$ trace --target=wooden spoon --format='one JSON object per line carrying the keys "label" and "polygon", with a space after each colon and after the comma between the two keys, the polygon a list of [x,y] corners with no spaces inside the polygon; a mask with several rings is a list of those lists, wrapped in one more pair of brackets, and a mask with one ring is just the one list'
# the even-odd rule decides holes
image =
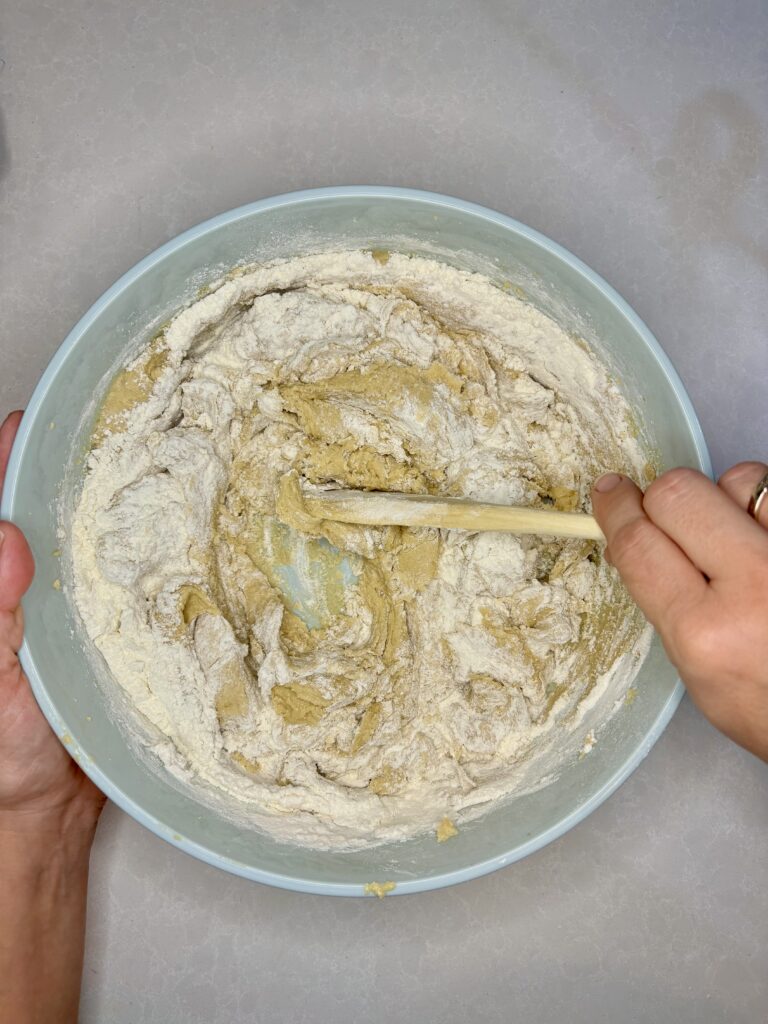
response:
{"label": "wooden spoon", "polygon": [[395,525],[417,527],[425,526],[473,531],[493,531],[600,540],[604,541],[605,537],[593,516],[581,513],[511,506],[465,499],[383,492],[370,492],[354,490],[329,490],[303,494],[303,500],[308,511],[315,517],[338,522],[365,525]]}

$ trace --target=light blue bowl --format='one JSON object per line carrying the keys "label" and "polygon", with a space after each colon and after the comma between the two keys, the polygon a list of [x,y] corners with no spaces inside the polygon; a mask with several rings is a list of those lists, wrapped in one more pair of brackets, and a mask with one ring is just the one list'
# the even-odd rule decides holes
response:
{"label": "light blue bowl", "polygon": [[365,882],[395,881],[395,894],[412,893],[457,883],[492,871],[536,851],[578,823],[609,796],[645,757],[675,711],[684,691],[657,640],[640,673],[637,700],[614,715],[594,750],[547,788],[499,806],[464,827],[451,842],[436,844],[433,835],[354,853],[315,852],[280,843],[222,817],[168,775],[136,754],[109,712],[107,695],[83,650],[79,624],[68,597],[51,586],[64,570],[52,551],[58,548],[56,502],[67,487],[64,471],[87,440],[89,425],[82,414],[122,356],[152,334],[152,329],[193,298],[199,287],[237,264],[332,249],[385,248],[431,256],[524,290],[530,301],[597,347],[621,378],[664,465],[690,465],[712,475],[707,450],[693,408],[673,367],[646,326],[607,283],[561,246],[506,216],[453,198],[413,190],[375,187],[340,187],[293,193],[257,202],[213,218],[166,244],[129,271],[90,309],[61,345],[31,398],[10,461],[1,513],[25,530],[37,558],[37,576],[26,600],[27,628],[21,659],[46,717],[88,775],[119,806],[164,839],[207,862],[243,876],[287,889],[337,895],[363,895]]}

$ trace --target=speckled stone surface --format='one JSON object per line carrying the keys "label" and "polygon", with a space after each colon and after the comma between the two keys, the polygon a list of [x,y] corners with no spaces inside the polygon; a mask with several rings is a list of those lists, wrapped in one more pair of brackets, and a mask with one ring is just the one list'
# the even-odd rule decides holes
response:
{"label": "speckled stone surface", "polygon": [[[343,183],[402,184],[456,194],[511,214],[563,243],[609,279],[647,321],[679,369],[699,412],[717,469],[768,452],[768,225],[765,184],[768,167],[768,10],[762,0],[531,2],[500,0],[337,0],[117,2],[21,0],[4,6],[0,42],[0,411],[23,404],[50,355],[79,316],[128,266],[187,226],[248,200],[302,187]],[[112,807],[104,814],[94,853],[82,1014],[84,1024],[174,1024],[403,1022],[554,1024],[727,1024],[768,1020],[768,769],[715,733],[686,701],[652,754],[622,789],[587,821],[533,858],[456,889],[404,899],[344,901],[279,892],[230,877],[175,851]]]}

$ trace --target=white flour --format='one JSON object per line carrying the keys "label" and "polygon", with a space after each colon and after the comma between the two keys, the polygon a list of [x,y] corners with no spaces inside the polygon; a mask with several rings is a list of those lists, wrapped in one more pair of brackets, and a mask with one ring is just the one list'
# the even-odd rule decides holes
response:
{"label": "white flour", "polygon": [[568,336],[549,319],[483,278],[426,259],[354,252],[323,254],[260,267],[230,278],[177,316],[111,387],[97,427],[72,531],[75,597],[89,636],[147,724],[147,738],[173,772],[215,786],[226,804],[277,836],[314,847],[354,847],[413,835],[447,818],[462,822],[502,797],[542,786],[593,740],[630,684],[648,647],[649,631],[593,542],[325,524],[308,517],[297,494],[296,473],[312,485],[439,493],[514,504],[586,509],[591,482],[605,469],[621,470],[643,480],[650,473],[625,398],[582,340]]}

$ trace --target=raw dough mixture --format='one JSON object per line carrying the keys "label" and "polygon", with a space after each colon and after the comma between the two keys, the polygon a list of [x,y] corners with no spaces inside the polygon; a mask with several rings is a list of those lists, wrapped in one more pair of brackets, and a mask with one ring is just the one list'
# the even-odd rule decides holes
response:
{"label": "raw dough mixture", "polygon": [[428,259],[378,252],[324,253],[234,272],[171,321],[114,380],[100,409],[72,531],[74,593],[87,633],[145,721],[144,740],[177,775],[215,789],[223,806],[282,838],[320,848],[362,846],[433,830],[447,816],[460,824],[504,796],[533,789],[554,778],[621,701],[647,648],[648,630],[596,543],[422,529],[345,527],[313,519],[302,506],[300,484],[441,494],[570,510],[587,509],[590,484],[605,469],[623,470],[642,480],[652,474],[625,397],[587,344],[488,279]]}

